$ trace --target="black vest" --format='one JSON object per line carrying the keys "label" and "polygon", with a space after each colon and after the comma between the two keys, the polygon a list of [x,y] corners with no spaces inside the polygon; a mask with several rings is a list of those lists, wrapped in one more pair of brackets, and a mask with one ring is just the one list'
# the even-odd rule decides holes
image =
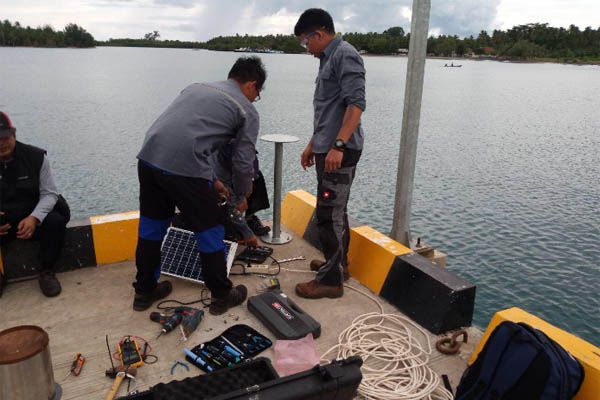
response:
{"label": "black vest", "polygon": [[46,150],[22,143],[17,141],[12,161],[0,164],[0,209],[5,212],[4,220],[14,226],[26,217],[30,215],[39,201],[40,191],[40,172]]}

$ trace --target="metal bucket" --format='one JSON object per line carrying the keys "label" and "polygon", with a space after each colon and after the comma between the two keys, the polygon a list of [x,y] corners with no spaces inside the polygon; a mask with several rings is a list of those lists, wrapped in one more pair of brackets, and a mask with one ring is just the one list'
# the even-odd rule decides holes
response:
{"label": "metal bucket", "polygon": [[0,400],[43,400],[47,399],[58,400],[61,394],[60,387],[54,381],[50,352],[48,347],[49,339],[47,334],[42,328],[35,326],[18,326],[0,332]]}

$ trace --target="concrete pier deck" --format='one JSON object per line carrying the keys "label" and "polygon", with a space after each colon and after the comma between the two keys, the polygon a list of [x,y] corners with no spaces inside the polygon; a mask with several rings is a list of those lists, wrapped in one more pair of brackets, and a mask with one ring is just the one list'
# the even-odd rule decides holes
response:
{"label": "concrete pier deck", "polygon": [[[110,364],[104,336],[109,335],[111,350],[116,352],[118,341],[125,335],[135,335],[147,339],[152,347],[151,354],[158,356],[158,363],[141,367],[137,375],[137,390],[145,390],[158,383],[181,379],[203,373],[191,364],[189,373],[179,366],[171,376],[170,368],[177,361],[185,361],[178,329],[155,340],[161,326],[149,320],[149,311],[156,311],[156,307],[144,312],[136,312],[132,310],[133,290],[131,284],[136,273],[133,260],[84,268],[59,274],[63,289],[62,295],[55,298],[45,298],[39,290],[37,280],[10,283],[0,301],[0,330],[20,325],[38,325],[48,332],[55,379],[63,389],[63,399],[103,399],[113,382],[103,374]],[[321,354],[337,343],[339,334],[358,315],[379,310],[376,304],[358,292],[346,288],[343,298],[312,300],[299,298],[293,290],[296,283],[310,280],[314,275],[309,269],[309,260],[320,257],[319,251],[284,227],[285,231],[293,235],[292,243],[274,247],[274,257],[278,259],[303,256],[307,259],[283,264],[279,277],[283,291],[322,325],[322,336],[316,340],[317,351]],[[275,336],[249,312],[245,303],[221,316],[211,316],[206,308],[204,319],[185,345],[189,348],[215,337],[232,325],[240,323],[247,324],[275,341]],[[468,328],[469,342],[462,346],[458,354],[449,356],[439,353],[434,346],[437,336],[429,335],[432,350],[429,365],[436,373],[448,375],[454,390],[482,334],[476,328]],[[162,277],[173,282],[174,290],[170,298],[185,302],[200,299],[203,286],[179,279]],[[80,376],[64,378],[74,357],[79,351],[87,358]],[[261,278],[249,275],[231,277],[234,283],[247,285],[250,295],[256,295]],[[352,277],[347,284],[371,295],[382,303],[386,312],[400,314],[397,309],[376,295]],[[271,347],[260,355],[273,359],[274,353]],[[127,385],[124,381],[118,393],[119,397],[125,395]],[[425,347],[428,340],[415,333]],[[304,272],[292,272],[285,269],[300,270]],[[237,266],[232,272],[241,272]]]}

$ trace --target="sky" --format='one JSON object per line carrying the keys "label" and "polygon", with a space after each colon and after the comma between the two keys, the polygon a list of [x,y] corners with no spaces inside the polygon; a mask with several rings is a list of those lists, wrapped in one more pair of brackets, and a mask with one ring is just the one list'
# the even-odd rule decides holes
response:
{"label": "sky", "polygon": [[[83,27],[98,40],[106,40],[110,38],[142,38],[147,32],[159,31],[162,39],[189,41],[205,41],[215,36],[240,35],[291,34],[296,21],[303,10],[310,7],[324,8],[332,14],[337,32],[382,32],[391,26],[400,26],[409,32],[412,0],[322,0],[314,2],[294,0],[0,0],[0,20],[18,21],[24,26],[50,25],[57,30],[62,30],[67,23],[75,23]],[[536,22],[565,27],[574,24],[583,29],[588,25],[597,30],[600,26],[600,0],[431,0],[430,33],[434,35],[445,34],[463,37],[471,35],[477,36],[481,30],[508,29],[516,25]]]}

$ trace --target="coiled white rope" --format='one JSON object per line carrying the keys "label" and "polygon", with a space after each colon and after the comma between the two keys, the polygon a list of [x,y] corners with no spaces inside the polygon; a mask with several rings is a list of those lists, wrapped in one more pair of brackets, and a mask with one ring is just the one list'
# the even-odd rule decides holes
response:
{"label": "coiled white rope", "polygon": [[[363,378],[357,392],[366,400],[399,400],[403,399],[452,400],[454,396],[443,385],[439,376],[427,365],[432,349],[428,334],[420,327],[407,318],[400,315],[385,313],[382,304],[371,296],[346,284],[345,287],[358,292],[371,299],[379,306],[380,312],[373,312],[360,315],[345,329],[339,334],[339,342],[324,353],[320,362],[327,363],[326,355],[337,350],[337,358],[346,358],[352,355],[359,355],[363,361],[362,370]],[[426,348],[415,338],[409,326],[420,332],[427,341]]]}

